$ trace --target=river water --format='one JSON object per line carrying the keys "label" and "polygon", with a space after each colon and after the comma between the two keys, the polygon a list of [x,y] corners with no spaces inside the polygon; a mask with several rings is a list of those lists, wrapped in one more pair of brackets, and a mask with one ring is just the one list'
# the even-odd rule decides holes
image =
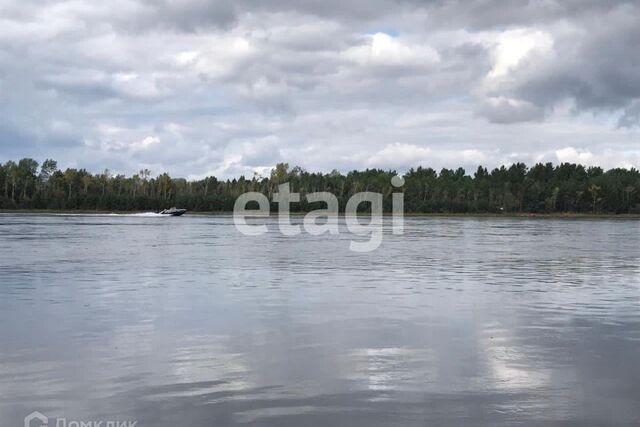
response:
{"label": "river water", "polygon": [[22,426],[25,415],[37,410],[52,420],[104,420],[137,421],[137,426],[218,426],[246,424],[271,426],[580,425],[639,425],[640,413],[640,222],[631,220],[468,218],[406,218],[404,235],[391,235],[386,218],[382,245],[376,251],[363,253],[349,251],[351,236],[342,224],[339,236],[281,236],[273,218],[263,219],[270,231],[262,236],[244,236],[237,231],[230,216],[78,215],[1,215],[0,220],[0,426]]}

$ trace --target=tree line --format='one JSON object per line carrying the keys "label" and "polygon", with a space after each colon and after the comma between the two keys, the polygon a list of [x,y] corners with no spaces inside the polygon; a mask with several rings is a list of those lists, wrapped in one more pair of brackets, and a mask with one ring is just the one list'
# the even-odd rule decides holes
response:
{"label": "tree line", "polygon": [[[550,163],[537,164],[530,168],[521,162],[491,170],[481,166],[471,175],[462,168],[437,170],[423,167],[412,168],[403,175],[405,183],[400,189],[392,187],[391,178],[397,174],[394,170],[368,169],[363,171],[316,173],[281,163],[272,170],[270,176],[219,180],[215,177],[189,181],[182,178],[172,178],[166,172],[154,177],[146,168],[130,177],[105,171],[94,175],[83,169],[68,168],[60,171],[55,160],[48,159],[41,164],[30,158],[0,163],[0,209],[10,210],[29,209],[104,211],[156,211],[172,206],[178,206],[194,211],[232,211],[237,197],[244,192],[254,191],[263,193],[271,200],[279,184],[289,182],[292,190],[304,194],[326,190],[336,195],[342,209],[353,194],[365,190],[384,194],[385,211],[391,211],[391,192],[404,191],[406,213],[596,213],[611,214],[640,213],[640,172],[635,169],[614,168],[609,170],[568,163],[554,165]],[[303,202],[291,206],[292,211],[307,211],[320,208],[306,203],[302,197]]]}

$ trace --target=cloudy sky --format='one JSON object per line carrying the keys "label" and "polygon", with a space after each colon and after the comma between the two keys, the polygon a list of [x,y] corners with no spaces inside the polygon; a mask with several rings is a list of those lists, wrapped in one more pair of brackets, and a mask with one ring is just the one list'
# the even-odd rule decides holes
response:
{"label": "cloudy sky", "polygon": [[376,167],[404,170],[411,166],[458,167],[494,166],[519,161],[567,161],[606,166],[640,166],[640,2],[577,0],[508,1],[328,0],[314,2],[303,0],[126,0],[94,1],[0,0],[0,162],[21,157],[56,158],[62,167],[84,167],[95,172],[105,169],[130,174],[142,168],[193,178],[209,174],[220,177],[251,176],[283,161],[315,171]]}

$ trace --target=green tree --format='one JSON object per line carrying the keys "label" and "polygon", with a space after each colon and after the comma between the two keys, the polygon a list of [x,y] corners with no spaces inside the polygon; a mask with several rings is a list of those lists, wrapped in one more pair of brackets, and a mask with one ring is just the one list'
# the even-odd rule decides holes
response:
{"label": "green tree", "polygon": [[40,175],[39,175],[41,182],[45,183],[48,182],[51,177],[58,169],[56,160],[51,159],[47,159],[42,163],[41,168]]}
{"label": "green tree", "polygon": [[289,180],[289,163],[279,163],[271,170],[271,174],[270,178],[273,183],[277,185],[281,184]]}
{"label": "green tree", "polygon": [[21,182],[22,190],[22,200],[28,199],[29,194],[29,190],[35,186],[36,180],[36,176],[38,168],[38,162],[32,159],[28,158],[24,158],[19,161],[18,166],[18,170],[19,178]]}
{"label": "green tree", "polygon": [[598,199],[599,192],[603,189],[599,186],[595,184],[591,184],[588,189],[592,196],[592,211],[595,215],[596,211],[596,206]]}

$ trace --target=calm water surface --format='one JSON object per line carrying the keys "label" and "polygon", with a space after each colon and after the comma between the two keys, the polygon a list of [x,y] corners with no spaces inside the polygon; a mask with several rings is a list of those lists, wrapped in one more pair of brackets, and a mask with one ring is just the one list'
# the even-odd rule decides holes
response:
{"label": "calm water surface", "polygon": [[0,426],[22,426],[24,416],[35,409],[49,416],[78,420],[138,420],[138,426],[219,426],[244,424],[273,426],[590,425],[639,425],[640,416],[640,222],[629,220],[479,219],[473,218],[407,218],[404,237],[385,232],[383,245],[373,253],[349,252],[350,235],[285,237],[278,234],[273,219],[267,219],[271,232],[258,238],[241,236],[227,216],[186,216],[179,218],[143,216],[66,216],[0,215]]}

